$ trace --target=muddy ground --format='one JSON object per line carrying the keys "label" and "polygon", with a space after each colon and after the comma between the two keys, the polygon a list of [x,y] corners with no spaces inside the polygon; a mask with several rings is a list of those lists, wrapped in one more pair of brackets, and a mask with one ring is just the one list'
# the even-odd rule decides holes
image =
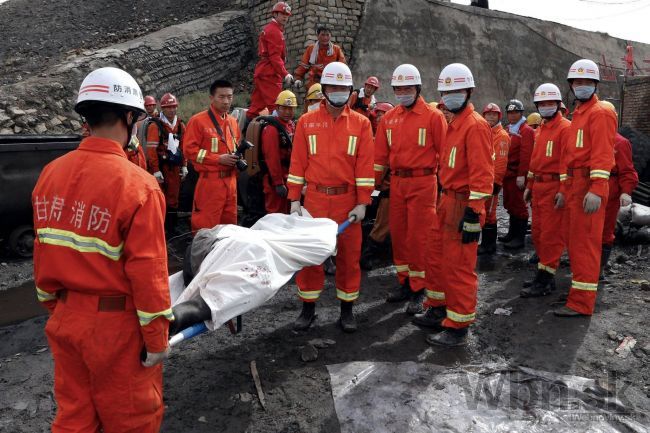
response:
{"label": "muddy ground", "polygon": [[[244,315],[242,334],[232,336],[225,328],[182,344],[165,364],[165,416],[162,432],[340,432],[326,365],[352,361],[415,361],[452,367],[496,361],[598,379],[617,386],[621,390],[633,388],[650,397],[649,286],[641,280],[649,279],[649,247],[618,247],[613,256],[613,266],[600,290],[596,313],[592,318],[565,319],[553,317],[552,311],[567,293],[570,279],[565,262],[559,274],[557,291],[543,299],[522,299],[518,297],[521,282],[532,275],[534,269],[527,263],[528,251],[512,255],[501,251],[492,259],[481,260],[478,267],[480,279],[478,321],[473,327],[469,345],[463,348],[445,349],[430,347],[424,340],[426,332],[413,325],[403,311],[404,306],[384,303],[385,292],[396,282],[389,266],[363,274],[361,298],[356,308],[360,331],[351,335],[343,334],[336,325],[338,306],[330,277],[317,309],[319,317],[307,333],[292,332],[292,323],[300,311],[295,285],[290,284],[261,309]],[[46,432],[56,410],[52,392],[52,361],[42,332],[46,319],[42,316],[0,329],[0,432]],[[307,363],[301,360],[301,348],[314,339],[333,340],[334,344],[318,350],[318,360]],[[256,361],[266,399],[266,411],[260,405],[250,371],[250,361]],[[638,341],[631,354],[625,359],[614,352],[622,336],[632,336]],[[511,316],[493,314],[499,307],[512,310]]]}

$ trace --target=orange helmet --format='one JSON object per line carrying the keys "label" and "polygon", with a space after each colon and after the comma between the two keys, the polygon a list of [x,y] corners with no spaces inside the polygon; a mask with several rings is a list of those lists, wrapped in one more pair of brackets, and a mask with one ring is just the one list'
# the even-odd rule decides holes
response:
{"label": "orange helmet", "polygon": [[145,106],[150,105],[156,105],[157,103],[155,97],[150,95],[146,95],[144,99],[144,104]]}
{"label": "orange helmet", "polygon": [[380,88],[380,84],[378,78],[374,76],[369,76],[371,77],[368,77],[365,83],[365,85],[370,85],[378,89]]}
{"label": "orange helmet", "polygon": [[289,16],[291,16],[291,7],[285,2],[282,2],[282,1],[275,4],[272,10],[272,14],[277,12],[285,14]]}
{"label": "orange helmet", "polygon": [[160,106],[164,108],[165,107],[177,107],[178,103],[177,99],[174,95],[170,93],[167,93],[162,96]]}
{"label": "orange helmet", "polygon": [[485,115],[485,113],[490,112],[495,112],[499,114],[499,119],[501,119],[502,115],[500,108],[497,104],[493,103],[488,103],[483,109],[482,114]]}
{"label": "orange helmet", "polygon": [[394,108],[393,104],[392,104],[388,102],[380,102],[375,105],[375,111],[387,112]]}

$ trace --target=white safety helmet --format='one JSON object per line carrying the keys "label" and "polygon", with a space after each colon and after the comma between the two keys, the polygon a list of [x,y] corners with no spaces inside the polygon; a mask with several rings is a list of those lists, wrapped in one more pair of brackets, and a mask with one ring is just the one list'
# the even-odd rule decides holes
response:
{"label": "white safety helmet", "polygon": [[139,86],[133,77],[123,70],[113,67],[104,67],[91,72],[86,76],[81,85],[75,107],[75,111],[83,115],[83,108],[88,105],[99,102],[111,104],[122,107],[128,110],[136,111],[146,115],[144,104],[144,98]]}
{"label": "white safety helmet", "polygon": [[568,73],[567,80],[570,81],[573,79],[583,78],[584,79],[591,79],[599,82],[600,78],[599,69],[596,63],[591,60],[587,59],[582,59],[573,63],[570,68]]}
{"label": "white safety helmet", "polygon": [[459,63],[454,63],[446,66],[441,72],[438,81],[438,91],[451,91],[463,89],[469,89],[475,87],[473,76],[470,70],[466,65]]}
{"label": "white safety helmet", "polygon": [[410,64],[402,64],[397,67],[393,72],[391,82],[391,86],[395,87],[402,86],[421,85],[422,83],[420,74],[418,70],[414,65]]}
{"label": "white safety helmet", "polygon": [[339,62],[333,62],[326,65],[323,71],[320,82],[323,85],[353,86],[352,74],[349,68],[346,64]]}
{"label": "white safety helmet", "polygon": [[561,93],[559,88],[555,85],[551,83],[544,83],[537,88],[534,93],[534,97],[533,101],[536,103],[544,101],[561,101],[562,99]]}

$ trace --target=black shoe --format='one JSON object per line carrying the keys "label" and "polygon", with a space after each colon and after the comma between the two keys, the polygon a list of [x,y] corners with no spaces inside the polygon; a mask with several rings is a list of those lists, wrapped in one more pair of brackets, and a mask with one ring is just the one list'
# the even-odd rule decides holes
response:
{"label": "black shoe", "polygon": [[521,298],[538,297],[545,296],[551,293],[555,288],[555,284],[554,275],[547,271],[538,268],[537,274],[531,285],[529,287],[525,287],[520,293]]}
{"label": "black shoe", "polygon": [[410,293],[410,298],[406,308],[406,313],[410,315],[418,314],[423,312],[424,308],[423,303],[425,296],[425,289],[418,290],[420,291]]}
{"label": "black shoe", "polygon": [[447,347],[464,346],[467,342],[468,328],[454,329],[456,328],[445,328],[445,330],[439,333],[435,334],[431,334],[426,337],[427,343],[440,346]]}
{"label": "black shoe", "polygon": [[376,256],[380,249],[381,244],[368,237],[366,246],[363,251],[361,255],[360,262],[360,267],[364,270],[368,271],[373,269],[375,265],[376,260]]}
{"label": "black shoe", "polygon": [[497,248],[496,242],[497,238],[497,224],[486,224],[483,229],[482,232],[481,242],[478,248],[477,255],[484,255],[493,254],[496,252]]}
{"label": "black shoe", "polygon": [[571,309],[565,305],[559,308],[554,311],[554,314],[559,317],[578,317],[587,316],[583,314]]}
{"label": "black shoe", "polygon": [[411,291],[409,281],[407,277],[403,284],[391,290],[388,295],[386,301],[390,303],[398,302],[402,302],[410,297]]}
{"label": "black shoe", "polygon": [[353,302],[349,302],[341,301],[341,306],[339,324],[344,332],[348,333],[352,333],[356,331],[357,327],[356,320],[353,313]]}
{"label": "black shoe", "polygon": [[199,297],[176,305],[172,309],[174,320],[169,323],[169,335],[172,336],[196,324],[207,320],[211,320],[211,310],[205,301]]}
{"label": "black shoe", "polygon": [[509,249],[522,249],[525,245],[525,241],[527,224],[527,220],[516,218],[511,219],[511,224],[513,224],[513,234],[512,239],[504,244],[504,248]]}
{"label": "black shoe", "polygon": [[515,224],[513,221],[516,219],[510,215],[508,230],[507,234],[504,236],[499,236],[498,239],[499,242],[509,242],[513,239],[514,235],[514,228]]}
{"label": "black shoe", "polygon": [[425,312],[420,314],[416,314],[412,321],[416,325],[429,328],[433,328],[440,329],[442,321],[446,318],[446,309],[443,305],[442,307],[429,307]]}
{"label": "black shoe", "polygon": [[612,245],[608,245],[604,244],[602,246],[601,256],[600,273],[599,280],[604,280],[604,271],[606,266],[607,266],[612,250]]}
{"label": "black shoe", "polygon": [[316,316],[315,313],[315,302],[303,302],[303,305],[301,313],[294,323],[294,330],[301,331],[307,330],[310,327]]}

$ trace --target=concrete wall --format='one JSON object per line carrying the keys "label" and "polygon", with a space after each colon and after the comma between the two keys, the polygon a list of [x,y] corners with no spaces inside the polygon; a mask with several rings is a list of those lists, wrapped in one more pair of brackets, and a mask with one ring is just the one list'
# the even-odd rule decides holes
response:
{"label": "concrete wall", "polygon": [[624,86],[624,92],[621,122],[622,126],[629,126],[645,134],[650,136],[650,77],[643,77],[639,78],[628,78]]}

